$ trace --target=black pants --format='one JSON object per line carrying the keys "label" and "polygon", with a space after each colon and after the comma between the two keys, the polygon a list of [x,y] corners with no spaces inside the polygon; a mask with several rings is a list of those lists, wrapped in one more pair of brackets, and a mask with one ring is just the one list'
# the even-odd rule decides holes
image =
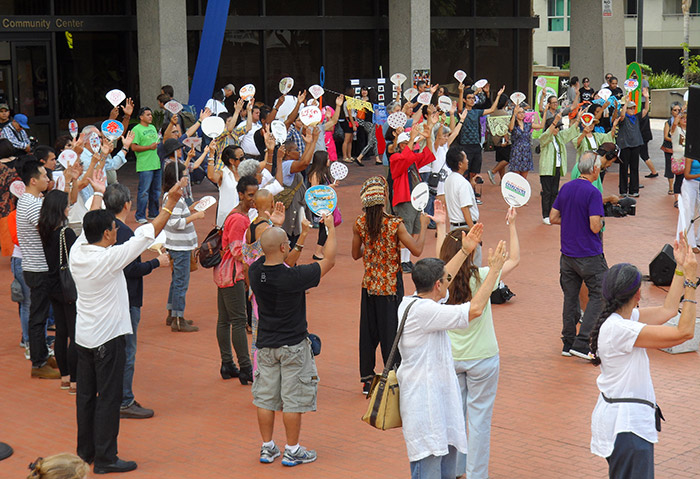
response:
{"label": "black pants", "polygon": [[550,216],[550,212],[554,202],[558,194],[560,181],[560,170],[558,167],[554,176],[540,176],[541,187],[542,189],[541,195],[542,211],[542,217],[546,218]]}
{"label": "black pants", "polygon": [[70,382],[76,382],[77,354],[75,344],[75,335],[76,307],[75,303],[65,303],[58,297],[63,295],[59,294],[54,293],[51,297],[51,303],[53,307],[56,330],[56,337],[54,345],[55,356],[61,376],[70,376]]}
{"label": "black pants", "polygon": [[78,433],[77,442],[77,454],[88,463],[94,460],[96,466],[104,466],[117,461],[117,437],[119,432],[120,408],[122,397],[125,360],[125,337],[121,335],[96,348],[88,349],[76,344],[78,354],[77,377],[77,397],[76,401]]}
{"label": "black pants", "polygon": [[[366,289],[362,288],[359,344],[360,374],[362,381],[371,379],[375,376],[376,347],[381,344],[382,358],[386,365],[398,328],[398,307],[403,297],[403,286],[400,271],[398,272],[397,294],[392,296],[381,296],[369,295]],[[394,364],[398,364],[400,360],[398,352],[395,356]]]}
{"label": "black pants", "polygon": [[32,272],[24,270],[23,275],[26,283],[30,290],[30,301],[31,299],[28,328],[32,367],[37,368],[43,366],[48,357],[48,349],[46,343],[46,321],[49,313],[50,305],[50,280],[48,272]]}
{"label": "black pants", "polygon": [[[572,348],[583,353],[589,352],[589,335],[602,310],[602,275],[608,268],[604,255],[585,257],[570,257],[562,254],[560,258],[560,284],[564,295],[563,314],[562,340],[565,348]],[[583,281],[587,286],[589,299],[578,334],[575,331],[580,318],[580,307],[579,294]]]}
{"label": "black pants", "polygon": [[[634,147],[630,148],[625,148],[621,149],[620,156],[619,191],[620,194],[637,194],[639,191],[639,159],[640,147]],[[628,175],[629,177],[629,185],[628,182]]]}
{"label": "black pants", "polygon": [[607,459],[609,466],[609,478],[614,479],[654,479],[654,444],[630,432],[623,433],[618,433],[615,442],[613,453]]}

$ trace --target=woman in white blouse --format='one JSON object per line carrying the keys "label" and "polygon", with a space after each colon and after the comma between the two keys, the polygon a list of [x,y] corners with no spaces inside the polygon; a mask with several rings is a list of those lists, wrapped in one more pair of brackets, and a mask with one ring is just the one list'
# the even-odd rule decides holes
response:
{"label": "woman in white blouse", "polygon": [[412,272],[412,278],[416,288],[416,295],[405,297],[399,307],[399,318],[410,307],[398,345],[402,360],[397,372],[397,377],[400,387],[400,407],[403,434],[406,443],[412,479],[423,478],[455,479],[457,451],[467,454],[467,441],[458,380],[454,370],[450,341],[446,330],[467,327],[470,321],[482,314],[507,257],[505,242],[501,241],[495,251],[489,250],[489,272],[470,302],[457,305],[446,305],[448,286],[466,259],[480,241],[483,225],[477,223],[468,234],[462,233],[462,247],[447,264],[436,258],[426,258],[416,263]]}
{"label": "woman in white blouse", "polygon": [[[605,308],[591,334],[591,352],[596,355],[592,364],[601,366],[601,373],[597,380],[600,395],[592,415],[591,452],[608,460],[610,478],[646,479],[654,477],[653,444],[657,442],[660,426],[651,376],[646,348],[663,348],[677,345],[692,338],[694,334],[696,311],[695,293],[698,284],[696,259],[682,233],[674,248],[674,255],[678,265],[663,306],[638,308],[642,275],[635,266],[625,263],[613,265],[604,275],[602,286]],[[663,324],[676,315],[679,301],[683,307],[677,327],[670,327]]]}

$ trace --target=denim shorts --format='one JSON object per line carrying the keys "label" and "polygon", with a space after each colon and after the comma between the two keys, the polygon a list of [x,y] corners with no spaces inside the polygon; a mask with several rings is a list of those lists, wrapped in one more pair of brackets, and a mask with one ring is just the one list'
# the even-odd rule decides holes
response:
{"label": "denim shorts", "polygon": [[257,351],[257,369],[254,374],[254,380],[252,388],[253,400],[254,405],[263,409],[293,413],[302,413],[316,410],[317,387],[319,379],[311,348],[310,340],[306,338],[301,342],[295,345],[276,348],[262,348]]}

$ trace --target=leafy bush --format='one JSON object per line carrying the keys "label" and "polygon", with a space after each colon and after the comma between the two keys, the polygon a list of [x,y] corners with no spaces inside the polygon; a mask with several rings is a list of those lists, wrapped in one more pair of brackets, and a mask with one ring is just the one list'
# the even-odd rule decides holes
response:
{"label": "leafy bush", "polygon": [[664,71],[660,73],[651,74],[648,78],[650,89],[677,88],[681,88],[686,86],[684,80],[681,76],[670,73],[668,71]]}

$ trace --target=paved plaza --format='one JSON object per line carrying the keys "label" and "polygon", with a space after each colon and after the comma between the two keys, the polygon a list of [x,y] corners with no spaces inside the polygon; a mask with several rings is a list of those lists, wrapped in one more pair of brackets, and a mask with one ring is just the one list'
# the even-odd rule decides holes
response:
{"label": "paved plaza", "polygon": [[[191,334],[173,334],[165,324],[170,268],[158,269],[145,279],[144,304],[139,332],[134,390],[139,403],[155,410],[155,418],[143,420],[122,420],[119,438],[119,457],[138,462],[138,470],[124,475],[130,479],[149,478],[362,478],[408,478],[408,462],[401,430],[377,431],[359,420],[368,404],[361,392],[358,370],[358,336],[362,263],[351,259],[352,221],[360,213],[359,188],[365,177],[385,172],[383,166],[350,167],[350,175],[338,189],[344,222],[338,229],[338,259],[335,267],[307,297],[309,330],[323,338],[323,352],[317,359],[319,375],[318,411],[303,417],[301,444],[318,452],[317,462],[292,468],[258,463],[260,440],[250,388],[233,379],[224,382],[219,375],[220,361],[216,338],[216,290],[210,270],[193,271],[185,313],[201,330]],[[521,246],[521,264],[506,280],[515,297],[509,304],[493,306],[494,321],[500,347],[501,373],[492,426],[490,477],[496,479],[527,478],[607,478],[606,461],[590,454],[590,416],[597,399],[597,368],[578,358],[560,356],[562,294],[559,285],[559,227],[541,224],[538,176],[530,174],[533,195],[528,206],[519,209],[517,223]],[[10,257],[1,257],[0,339],[0,440],[12,445],[16,454],[0,463],[1,478],[24,478],[28,473],[27,465],[37,457],[76,449],[75,397],[59,389],[59,381],[29,379],[30,365],[19,346],[20,330],[16,304],[9,301]],[[666,417],[655,451],[657,478],[700,478],[700,356],[696,353],[673,355],[652,349],[649,354],[656,395]],[[649,263],[665,243],[673,242],[677,216],[664,177],[644,179],[635,217],[606,218],[605,253],[609,265],[621,262],[634,262],[646,275]],[[494,246],[499,239],[507,239],[506,206],[497,187],[485,180],[480,220],[485,224],[484,247]],[[661,303],[665,291],[645,281],[642,288],[642,306]],[[663,157],[659,147],[660,130],[650,147],[657,168],[663,175]],[[118,176],[135,191],[134,164],[129,162]],[[200,241],[215,222],[214,209],[197,225]],[[617,192],[617,167],[613,167],[604,182],[606,193]],[[300,262],[310,262],[317,233],[311,232]],[[197,198],[216,190],[207,180],[193,189]],[[435,237],[430,230],[423,256],[434,256]],[[284,445],[284,428],[278,415],[274,439]],[[486,153],[483,172],[494,164],[493,153]],[[649,171],[640,165],[640,178]],[[406,292],[413,291],[408,275]]]}

